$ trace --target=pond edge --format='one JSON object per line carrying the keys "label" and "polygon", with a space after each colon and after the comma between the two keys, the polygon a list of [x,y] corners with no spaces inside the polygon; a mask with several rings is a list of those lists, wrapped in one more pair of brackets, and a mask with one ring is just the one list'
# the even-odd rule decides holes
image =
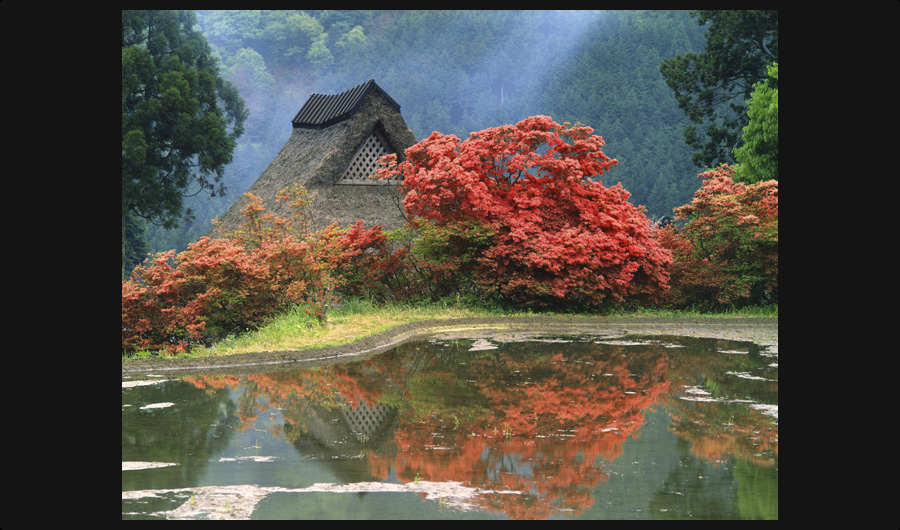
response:
{"label": "pond edge", "polygon": [[633,318],[576,317],[555,316],[523,316],[519,317],[475,317],[418,321],[399,325],[386,331],[359,339],[347,344],[308,348],[299,350],[269,351],[194,358],[173,358],[169,357],[122,359],[122,374],[149,372],[221,372],[282,370],[294,366],[300,368],[325,365],[366,358],[409,341],[424,339],[436,334],[456,333],[460,338],[473,332],[512,331],[533,334],[585,334],[628,333],[655,335],[675,334],[701,337],[706,336],[750,341],[769,346],[777,346],[778,319],[769,317],[673,318],[641,317]]}

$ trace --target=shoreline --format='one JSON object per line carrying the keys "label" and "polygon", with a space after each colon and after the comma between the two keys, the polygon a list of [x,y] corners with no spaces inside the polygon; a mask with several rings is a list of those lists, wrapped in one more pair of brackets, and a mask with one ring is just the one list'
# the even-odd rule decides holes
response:
{"label": "shoreline", "polygon": [[761,345],[778,347],[778,319],[770,317],[723,317],[719,318],[663,317],[610,318],[602,317],[539,316],[517,317],[476,317],[418,321],[399,325],[384,332],[360,338],[347,344],[280,351],[265,351],[218,356],[189,358],[159,357],[122,360],[123,375],[151,372],[235,373],[271,371],[325,365],[366,358],[409,341],[424,339],[437,335],[459,338],[476,338],[500,332],[526,336],[546,334],[604,334],[679,335],[749,341]]}

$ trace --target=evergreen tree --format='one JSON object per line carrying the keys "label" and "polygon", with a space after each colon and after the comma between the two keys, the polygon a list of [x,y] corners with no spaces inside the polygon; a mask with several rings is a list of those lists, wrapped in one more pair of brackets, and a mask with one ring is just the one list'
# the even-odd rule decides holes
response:
{"label": "evergreen tree", "polygon": [[743,130],[743,146],[735,150],[735,159],[740,165],[734,181],[752,183],[770,180],[778,180],[778,64],[775,63],[768,68],[768,79],[757,84],[748,103],[748,124]]}
{"label": "evergreen tree", "polygon": [[766,65],[778,60],[778,11],[759,11],[741,10],[737,11],[694,11],[700,27],[709,22],[705,51],[699,54],[687,53],[661,62],[660,70],[674,93],[679,105],[694,124],[706,125],[704,132],[698,132],[696,125],[690,125],[684,129],[684,138],[687,144],[695,150],[692,160],[698,166],[713,167],[721,163],[731,163],[733,150],[739,146],[741,130],[747,123],[745,100],[749,99],[754,84],[766,77]]}
{"label": "evergreen tree", "polygon": [[189,11],[122,11],[122,222],[123,280],[125,275],[126,241],[131,215],[170,228],[177,226],[177,220],[192,220],[192,211],[183,207],[183,196],[203,193],[223,196],[225,191],[222,182],[225,167],[230,161],[247,115],[243,101],[232,84],[220,78],[216,61],[203,34],[196,29],[196,15]]}

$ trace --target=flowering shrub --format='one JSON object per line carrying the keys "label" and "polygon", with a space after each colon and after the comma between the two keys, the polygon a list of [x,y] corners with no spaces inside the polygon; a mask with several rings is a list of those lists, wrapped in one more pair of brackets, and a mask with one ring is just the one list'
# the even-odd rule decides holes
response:
{"label": "flowering shrub", "polygon": [[477,295],[478,291],[476,287],[473,272],[476,261],[482,250],[491,243],[495,234],[487,227],[474,220],[450,222],[440,226],[425,218],[417,218],[415,230],[407,230],[415,233],[410,242],[410,265],[419,281],[419,292],[435,300],[442,298],[464,295]]}
{"label": "flowering shrub", "polygon": [[672,306],[696,306],[702,309],[718,309],[777,301],[778,271],[778,193],[777,182],[773,180],[749,185],[732,181],[736,170],[726,164],[697,176],[704,180],[691,203],[675,209],[678,219],[687,221],[683,229],[668,228],[658,231],[661,244],[672,251],[675,259],[671,269],[671,289],[665,299]]}
{"label": "flowering shrub", "polygon": [[177,352],[184,351],[197,344],[260,325],[269,316],[292,305],[306,303],[310,298],[311,287],[321,280],[322,270],[311,243],[288,232],[292,222],[266,213],[258,197],[246,193],[249,201],[243,211],[245,223],[228,238],[217,239],[201,238],[176,257],[173,251],[160,253],[136,267],[128,281],[123,283],[123,352],[145,349]]}
{"label": "flowering shrub", "polygon": [[436,133],[406,150],[406,160],[398,163],[395,155],[383,156],[378,178],[403,178],[404,206],[414,228],[430,227],[431,237],[428,247],[433,263],[448,264],[463,278],[471,277],[482,293],[527,306],[578,305],[595,306],[606,300],[619,303],[627,297],[644,296],[651,299],[666,288],[671,255],[653,240],[645,214],[626,201],[630,195],[619,185],[609,188],[593,180],[617,162],[602,154],[603,140],[590,127],[561,125],[546,116],[534,116],[515,124],[473,132],[466,141]]}
{"label": "flowering shrub", "polygon": [[395,293],[405,293],[402,280],[404,248],[392,253],[379,226],[367,230],[361,222],[345,230],[333,225],[320,233],[307,230],[306,190],[296,188],[279,193],[279,200],[289,200],[297,213],[290,219],[279,218],[266,211],[258,197],[246,193],[248,204],[242,211],[246,221],[226,239],[201,238],[176,257],[173,251],[158,254],[135,268],[129,280],[123,283],[123,351],[152,350],[184,351],[193,346],[234,332],[258,327],[267,317],[294,307],[322,323],[326,320],[328,307],[335,302],[337,294],[388,299]]}
{"label": "flowering shrub", "polygon": [[340,280],[337,289],[342,296],[369,298],[379,302],[402,299],[411,296],[410,287],[406,273],[409,246],[403,246],[393,251],[389,242],[380,225],[367,229],[362,221],[357,221],[353,226],[342,229],[333,224],[317,235],[331,270]]}
{"label": "flowering shrub", "polygon": [[176,352],[184,351],[192,344],[204,341],[206,337],[222,335],[240,329],[257,326],[272,310],[268,268],[255,260],[243,247],[227,239],[210,239],[205,237],[189,245],[187,250],[176,257],[174,269],[170,264],[174,251],[161,253],[135,268],[129,281],[123,283],[123,350],[140,349],[166,349]]}
{"label": "flowering shrub", "polygon": [[201,238],[176,257],[173,251],[160,253],[137,266],[122,288],[123,353],[143,349],[181,352],[196,344],[260,325],[268,317],[294,307],[322,323],[337,296],[364,297],[379,301],[471,295],[532,307],[594,307],[607,302],[652,302],[661,298],[671,306],[699,305],[711,309],[777,299],[777,182],[771,181],[749,185],[733,182],[734,169],[726,165],[698,176],[705,180],[690,204],[675,209],[685,228],[652,228],[642,210],[628,203],[629,193],[619,185],[607,188],[595,179],[617,162],[602,154],[603,141],[590,127],[561,125],[542,115],[518,123],[472,133],[466,141],[436,133],[406,150],[406,161],[398,162],[395,155],[383,156],[378,178],[403,178],[404,204],[411,225],[387,235],[379,225],[367,229],[361,221],[342,229],[335,224],[317,233],[308,229],[309,205],[305,189],[297,186],[281,191],[278,201],[288,201],[295,214],[287,220],[266,212],[260,199],[248,193],[244,224],[224,239]]}

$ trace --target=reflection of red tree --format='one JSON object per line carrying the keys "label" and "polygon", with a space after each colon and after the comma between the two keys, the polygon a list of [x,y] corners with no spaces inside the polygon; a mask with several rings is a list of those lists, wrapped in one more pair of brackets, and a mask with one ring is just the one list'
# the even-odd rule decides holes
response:
{"label": "reflection of red tree", "polygon": [[[503,512],[514,518],[543,518],[561,511],[578,514],[594,502],[590,491],[600,481],[609,479],[600,468],[597,457],[611,461],[621,454],[623,441],[636,433],[645,420],[642,411],[669,390],[665,378],[666,358],[658,353],[618,355],[569,360],[561,353],[540,358],[505,355],[477,358],[467,363],[467,374],[458,374],[458,380],[468,380],[486,400],[485,413],[473,418],[463,408],[405,415],[395,436],[399,453],[394,456],[369,454],[370,472],[384,479],[393,467],[401,480],[452,480],[483,489],[524,491],[528,496],[506,495],[480,496],[480,502],[489,509]],[[634,364],[644,365],[640,371],[634,369]],[[643,374],[635,380],[634,372]]]}
{"label": "reflection of red tree", "polygon": [[[393,471],[400,480],[457,481],[474,488],[525,492],[525,495],[480,495],[473,502],[515,518],[544,518],[562,513],[576,515],[594,503],[591,491],[598,482],[608,480],[597,459],[612,460],[621,455],[623,442],[636,434],[645,421],[643,411],[667,394],[666,357],[661,347],[640,353],[617,351],[600,355],[595,351],[529,355],[502,353],[474,356],[463,365],[427,358],[412,365],[401,356],[383,357],[366,362],[302,371],[252,375],[244,378],[190,378],[197,387],[243,386],[243,391],[258,403],[262,397],[293,421],[303,424],[303,403],[331,407],[360,402],[376,405],[390,388],[404,408],[394,437],[396,453],[367,452],[370,474],[383,480]],[[440,391],[434,392],[436,380],[458,389],[465,399]],[[247,407],[239,407],[238,413],[254,417]]]}
{"label": "reflection of red tree", "polygon": [[194,377],[185,377],[184,381],[191,383],[197,388],[206,391],[206,393],[211,395],[215,393],[215,390],[224,389],[226,386],[234,388],[241,384],[241,379],[234,376],[198,376]]}

